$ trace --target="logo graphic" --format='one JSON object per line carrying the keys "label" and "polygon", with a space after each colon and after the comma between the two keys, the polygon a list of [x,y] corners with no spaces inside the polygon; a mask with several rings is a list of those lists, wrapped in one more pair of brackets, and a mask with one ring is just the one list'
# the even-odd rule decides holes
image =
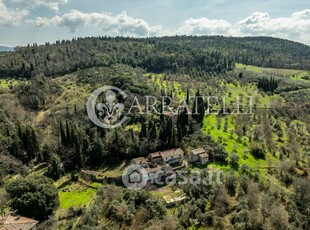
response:
{"label": "logo graphic", "polygon": [[[116,128],[122,125],[128,118],[123,114],[124,110],[124,104],[118,102],[117,93],[124,99],[127,98],[127,94],[120,89],[116,87],[110,86],[105,86],[95,90],[88,99],[87,104],[86,104],[88,116],[93,123],[100,127],[109,129]],[[99,96],[103,93],[105,93],[105,102],[99,102]]]}
{"label": "logo graphic", "polygon": [[127,167],[126,167],[124,171],[123,170],[122,179],[123,183],[127,188],[135,190],[139,190],[143,189],[146,185],[148,180],[148,175],[146,171],[142,166],[138,165],[131,165]]}

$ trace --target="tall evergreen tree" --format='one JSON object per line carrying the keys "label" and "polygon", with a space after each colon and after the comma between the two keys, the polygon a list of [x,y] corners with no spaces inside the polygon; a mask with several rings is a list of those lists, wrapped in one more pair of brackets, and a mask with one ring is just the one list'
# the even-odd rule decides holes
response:
{"label": "tall evergreen tree", "polygon": [[142,139],[146,138],[147,134],[147,128],[145,123],[143,122],[142,121],[140,135],[140,139]]}
{"label": "tall evergreen tree", "polygon": [[61,119],[60,121],[60,135],[61,143],[64,145],[66,145],[66,136],[64,128]]}
{"label": "tall evergreen tree", "polygon": [[171,136],[171,148],[176,148],[177,146],[177,142],[176,138],[177,140],[176,135],[175,129],[173,126]]}

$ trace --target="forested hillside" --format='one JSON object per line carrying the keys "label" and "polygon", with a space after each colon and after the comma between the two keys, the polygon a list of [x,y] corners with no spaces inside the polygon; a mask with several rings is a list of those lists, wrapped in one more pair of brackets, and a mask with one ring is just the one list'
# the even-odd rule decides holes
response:
{"label": "forested hillside", "polygon": [[[265,37],[233,38],[217,37],[170,37],[141,39],[125,38],[93,38],[77,39],[38,46],[18,47],[15,52],[0,54],[0,214],[15,210],[18,214],[39,220],[39,229],[241,229],[310,229],[310,183],[310,47],[290,41]],[[103,129],[94,125],[88,118],[85,105],[92,91],[105,85],[119,87],[127,93],[129,99],[136,97],[140,99],[147,95],[157,97],[168,95],[177,100],[184,98],[189,101],[189,110],[195,110],[195,102],[188,100],[190,96],[208,95],[226,97],[227,111],[236,110],[236,96],[244,106],[249,96],[253,96],[253,114],[223,114],[223,107],[221,103],[212,102],[211,109],[219,114],[205,114],[209,101],[199,100],[198,115],[190,116],[183,111],[175,117],[158,115],[133,114],[124,125],[116,129]],[[153,152],[177,148],[183,148],[186,156],[191,149],[203,148],[210,154],[210,160],[207,165],[188,164],[185,169],[190,175],[193,170],[199,170],[206,179],[211,172],[223,171],[222,184],[194,185],[166,185],[148,190],[136,191],[111,183],[111,179],[120,177],[124,169],[133,157],[144,157]],[[172,207],[165,205],[163,197],[176,193],[181,190],[188,199]],[[105,179],[103,183],[89,182],[82,177],[82,170],[90,170]],[[241,106],[241,111],[245,113],[246,107]]]}
{"label": "forested hillside", "polygon": [[243,38],[230,38],[215,36],[213,37],[171,37],[142,39],[124,38],[120,37],[116,38],[103,37],[97,38],[80,38],[69,41],[57,41],[56,44],[46,44],[43,46],[32,45],[27,47],[17,47],[15,53],[7,53],[1,54],[0,71],[0,76],[13,77],[29,78],[37,73],[43,73],[47,76],[51,76],[67,74],[80,69],[103,66],[110,66],[116,64],[126,64],[134,68],[140,67],[150,72],[161,73],[161,72],[182,73],[187,73],[194,70],[204,70],[208,72],[212,71],[219,73],[232,69],[235,63],[240,63],[264,67],[285,68],[308,70],[310,69],[309,57],[310,47],[298,43],[280,39],[265,37]]}

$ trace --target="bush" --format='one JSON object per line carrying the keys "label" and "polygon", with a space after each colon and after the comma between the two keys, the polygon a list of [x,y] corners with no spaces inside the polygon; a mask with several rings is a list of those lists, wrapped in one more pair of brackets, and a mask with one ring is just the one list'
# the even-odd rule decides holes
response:
{"label": "bush", "polygon": [[53,155],[51,158],[50,163],[50,167],[49,165],[47,172],[46,170],[45,176],[46,176],[53,179],[55,181],[59,179],[60,177],[64,175],[64,169],[62,167],[61,160],[58,155]]}
{"label": "bush", "polygon": [[18,213],[27,217],[34,218],[38,220],[43,220],[47,218],[59,204],[59,201],[57,189],[53,186],[51,180],[44,176],[29,176],[25,178],[20,177],[14,180],[9,182],[6,186],[6,191],[12,196],[11,208],[18,211]]}
{"label": "bush", "polygon": [[261,145],[259,143],[255,142],[251,144],[250,149],[252,155],[256,158],[261,159],[265,159],[265,151]]}
{"label": "bush", "polygon": [[271,219],[270,217],[271,224],[273,228],[273,229],[278,230],[282,230],[288,229],[289,225],[288,219],[288,214],[284,207],[282,205],[274,207],[271,211]]}

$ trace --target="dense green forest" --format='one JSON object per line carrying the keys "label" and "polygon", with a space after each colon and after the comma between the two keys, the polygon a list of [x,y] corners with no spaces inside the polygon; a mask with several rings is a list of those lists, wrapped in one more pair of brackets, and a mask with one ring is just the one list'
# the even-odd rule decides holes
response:
{"label": "dense green forest", "polygon": [[43,73],[47,76],[61,75],[82,69],[98,66],[110,66],[116,64],[124,64],[134,67],[140,67],[150,72],[159,73],[168,71],[174,73],[187,73],[191,70],[204,70],[208,72],[212,71],[219,73],[232,69],[235,63],[240,63],[265,67],[281,68],[310,69],[309,56],[309,46],[303,45],[298,43],[280,39],[266,37],[248,38],[229,38],[218,36],[211,37],[172,37],[140,39],[116,37],[116,38],[105,37],[93,38],[78,38],[71,41],[57,41],[56,44],[46,44],[42,47],[35,44],[24,47],[17,47],[15,52],[1,54],[0,71],[0,75],[8,77],[20,77],[28,79],[37,73]]}
{"label": "dense green forest", "polygon": [[[54,44],[36,45],[17,47],[15,52],[0,52],[0,215],[15,209],[19,214],[41,221],[38,229],[310,229],[310,197],[310,47],[286,40],[264,37],[235,38],[229,37],[187,37],[183,36],[139,39],[116,37],[80,38],[69,41],[58,41]],[[221,111],[216,115],[205,114],[209,101],[198,100],[198,114],[190,117],[183,110],[175,119],[170,116],[133,114],[123,127],[115,129],[103,129],[94,125],[87,116],[85,105],[90,93],[104,84],[122,88],[130,99],[137,97],[143,101],[143,96],[150,95],[157,97],[168,95],[176,99],[203,95],[226,96],[227,110],[234,111],[236,96],[244,103],[249,95],[253,97],[253,114],[223,114],[222,103],[212,103],[211,109]],[[119,177],[124,167],[134,157],[146,156],[152,152],[176,148],[181,147],[187,153],[192,148],[204,148],[210,155],[210,162],[205,166],[189,165],[186,169],[190,174],[193,169],[200,170],[206,178],[210,171],[223,171],[222,184],[165,186],[150,190],[132,191],[114,183],[90,183],[82,178],[81,171],[86,169],[95,171],[107,178]],[[166,207],[163,196],[180,190],[188,197],[184,202],[172,207]],[[189,108],[195,112],[196,104],[189,100]]]}

